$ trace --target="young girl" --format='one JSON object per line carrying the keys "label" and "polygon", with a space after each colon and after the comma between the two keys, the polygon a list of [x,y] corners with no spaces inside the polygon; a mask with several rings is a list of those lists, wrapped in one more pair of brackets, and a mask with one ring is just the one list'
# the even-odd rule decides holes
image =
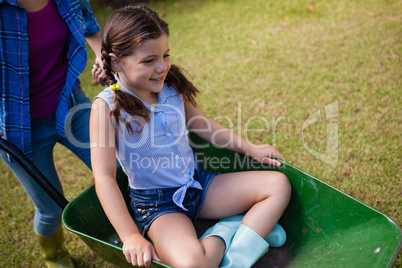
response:
{"label": "young girl", "polygon": [[[247,154],[264,163],[280,166],[280,162],[273,158],[283,158],[271,145],[257,146],[246,142],[206,116],[194,100],[198,91],[170,61],[168,40],[169,32],[167,24],[154,12],[144,7],[126,7],[113,14],[105,24],[102,35],[103,65],[111,85],[98,95],[93,102],[90,126],[92,163],[97,194],[107,215],[123,242],[123,250],[128,262],[138,266],[149,266],[153,258],[175,267],[251,267],[268,249],[268,243],[282,245],[286,236],[282,228],[276,224],[288,204],[291,190],[287,177],[280,172],[270,171],[258,171],[229,174],[208,174],[197,162],[187,139],[188,129],[206,140],[218,145],[225,144],[228,149]],[[138,227],[131,217],[116,182],[116,156],[129,179],[130,195]],[[198,239],[192,222],[194,218],[209,219],[222,219]],[[147,236],[152,240],[152,244],[143,236]]]}

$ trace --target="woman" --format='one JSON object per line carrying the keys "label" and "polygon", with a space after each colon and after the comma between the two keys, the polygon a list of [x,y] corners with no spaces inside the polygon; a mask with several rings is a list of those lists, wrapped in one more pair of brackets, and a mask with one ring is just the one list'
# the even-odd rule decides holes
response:
{"label": "woman", "polygon": [[[52,154],[56,141],[72,151],[91,169],[90,152],[87,144],[89,140],[89,128],[90,102],[81,88],[78,77],[85,68],[87,59],[86,40],[96,54],[96,63],[101,65],[100,54],[99,27],[87,0],[0,0],[0,32],[1,36],[0,51],[0,99],[0,134],[21,149],[61,193],[62,187],[55,168]],[[12,171],[30,197],[35,206],[34,227],[48,267],[75,267],[64,245],[61,223],[62,211],[13,159],[9,159],[7,153],[1,152],[1,157]],[[103,74],[99,68],[94,67],[93,74],[98,81],[103,81]]]}

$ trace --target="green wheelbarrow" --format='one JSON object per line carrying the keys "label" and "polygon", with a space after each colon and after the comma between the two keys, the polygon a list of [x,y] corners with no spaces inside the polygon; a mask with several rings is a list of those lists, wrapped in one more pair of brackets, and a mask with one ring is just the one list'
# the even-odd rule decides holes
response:
{"label": "green wheelbarrow", "polygon": [[[398,255],[402,244],[401,229],[392,219],[297,168],[281,160],[282,167],[274,169],[286,174],[292,184],[292,196],[289,204],[279,222],[286,229],[287,239],[285,245],[279,248],[272,248],[252,267],[391,267]],[[127,263],[122,251],[122,244],[116,232],[105,214],[97,197],[94,185],[89,188],[69,203],[64,198],[44,177],[15,146],[0,138],[0,149],[5,150],[19,162],[25,169],[53,199],[60,207],[64,209],[62,219],[64,226],[70,231],[78,235],[87,245],[94,252],[103,259],[120,267],[133,267]],[[266,170],[271,168],[255,161],[247,156],[213,146],[195,135],[191,135],[190,139],[197,159],[208,171],[224,173],[251,170]],[[130,200],[127,193],[127,178],[120,168],[117,171],[117,180],[130,211]],[[194,222],[199,237],[216,222],[198,220]],[[170,267],[162,263],[153,260],[152,267]]]}

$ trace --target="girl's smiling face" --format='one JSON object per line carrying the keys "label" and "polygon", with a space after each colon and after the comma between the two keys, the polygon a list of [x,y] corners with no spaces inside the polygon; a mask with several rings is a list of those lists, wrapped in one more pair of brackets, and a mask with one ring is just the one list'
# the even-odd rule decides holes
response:
{"label": "girl's smiling face", "polygon": [[158,39],[150,39],[144,42],[140,47],[136,48],[133,54],[116,61],[114,67],[122,84],[144,101],[148,102],[155,99],[156,93],[158,93],[162,90],[166,76],[171,66],[169,51],[168,35],[162,34]]}

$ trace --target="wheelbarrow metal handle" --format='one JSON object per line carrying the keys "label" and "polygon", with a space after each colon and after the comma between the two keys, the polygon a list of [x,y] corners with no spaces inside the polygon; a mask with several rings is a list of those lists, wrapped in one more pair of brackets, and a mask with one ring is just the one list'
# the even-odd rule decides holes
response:
{"label": "wheelbarrow metal handle", "polygon": [[36,167],[21,151],[20,149],[10,142],[0,137],[0,149],[8,153],[35,181],[62,210],[66,207],[69,202],[67,200],[53,185]]}

